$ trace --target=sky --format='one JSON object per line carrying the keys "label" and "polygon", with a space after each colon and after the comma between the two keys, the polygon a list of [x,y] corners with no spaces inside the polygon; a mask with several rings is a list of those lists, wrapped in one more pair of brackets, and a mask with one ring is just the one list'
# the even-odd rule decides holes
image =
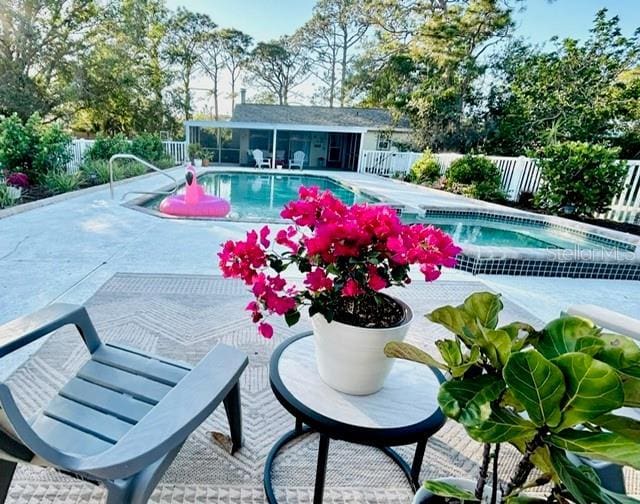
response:
{"label": "sky", "polygon": [[[636,28],[640,27],[640,0],[556,0],[552,2],[545,0],[525,0],[523,9],[515,13],[516,35],[524,37],[530,42],[543,44],[553,36],[582,39],[588,36],[594,15],[600,8],[607,7],[610,13],[620,16],[620,25],[625,35],[631,35]],[[287,34],[291,34],[310,17],[316,0],[167,0],[167,4],[171,10],[181,6],[193,11],[207,13],[221,27],[231,27],[239,29],[249,34],[257,41],[265,41]],[[225,95],[221,101],[221,113],[230,114],[230,100]],[[194,87],[209,87],[205,79],[197,79]],[[205,107],[204,97],[196,95],[196,101],[201,108]],[[228,88],[228,82],[222,81],[222,89]]]}

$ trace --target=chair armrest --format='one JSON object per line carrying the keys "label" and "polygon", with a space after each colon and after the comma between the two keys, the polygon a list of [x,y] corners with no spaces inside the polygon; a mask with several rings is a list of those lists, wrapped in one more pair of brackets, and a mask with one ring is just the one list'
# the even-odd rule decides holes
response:
{"label": "chair armrest", "polygon": [[248,357],[238,350],[220,343],[213,349],[144,417],[111,448],[102,453],[80,460],[77,464],[66,469],[104,479],[113,479],[126,478],[137,473],[183,442],[216,408],[236,383],[248,363]]}
{"label": "chair armrest", "polygon": [[608,309],[595,305],[586,304],[582,305],[572,305],[567,310],[567,314],[577,316],[588,318],[598,325],[610,331],[640,340],[640,321]]}
{"label": "chair armrest", "polygon": [[90,351],[93,352],[101,343],[99,338],[85,308],[81,306],[61,303],[56,303],[30,314],[6,323],[0,327],[0,357],[5,356],[18,349],[70,323],[76,326]]}

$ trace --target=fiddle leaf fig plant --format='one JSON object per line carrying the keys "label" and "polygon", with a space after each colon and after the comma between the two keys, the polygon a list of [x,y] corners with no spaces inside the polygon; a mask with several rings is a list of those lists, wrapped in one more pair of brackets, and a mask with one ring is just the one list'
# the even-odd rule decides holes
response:
{"label": "fiddle leaf fig plant", "polygon": [[[597,473],[584,460],[592,459],[640,469],[640,422],[621,413],[620,407],[640,407],[640,347],[629,337],[604,333],[589,320],[572,316],[560,316],[540,330],[520,321],[500,326],[499,317],[504,306],[499,295],[487,291],[470,295],[460,306],[443,306],[426,315],[429,320],[443,326],[453,333],[453,338],[435,342],[440,355],[436,357],[406,342],[390,342],[385,349],[386,356],[419,362],[445,371],[450,378],[439,389],[438,402],[445,415],[461,424],[472,439],[484,444],[483,458],[472,499],[467,491],[439,481],[426,482],[424,487],[447,502],[477,501],[513,503],[530,501],[525,490],[550,483],[550,490],[545,502],[587,504],[593,503],[626,504],[639,501],[603,488]],[[501,443],[509,443],[521,453],[521,459],[511,474],[498,476],[498,460]],[[489,498],[485,492],[490,465],[493,460],[492,491]],[[498,490],[500,478],[506,482]]]}

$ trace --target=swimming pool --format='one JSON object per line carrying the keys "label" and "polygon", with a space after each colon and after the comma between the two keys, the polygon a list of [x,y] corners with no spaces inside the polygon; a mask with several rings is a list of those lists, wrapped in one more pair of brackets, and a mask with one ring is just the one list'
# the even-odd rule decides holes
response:
{"label": "swimming pool", "polygon": [[[279,220],[281,210],[286,203],[298,198],[298,191],[301,186],[316,186],[323,190],[329,190],[343,202],[350,205],[365,202],[371,203],[380,202],[378,198],[349,187],[327,177],[309,175],[267,174],[252,172],[208,172],[198,176],[198,181],[203,187],[205,192],[228,200],[231,204],[231,210],[226,220],[265,221]],[[141,206],[157,211],[163,196],[152,198]],[[183,194],[185,189],[183,184],[177,194]]]}

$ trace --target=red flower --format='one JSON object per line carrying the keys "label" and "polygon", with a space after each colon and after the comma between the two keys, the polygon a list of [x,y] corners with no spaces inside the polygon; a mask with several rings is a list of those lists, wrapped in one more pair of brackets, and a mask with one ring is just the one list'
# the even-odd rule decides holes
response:
{"label": "red flower", "polygon": [[363,292],[358,283],[358,282],[351,278],[349,278],[345,283],[342,292],[342,296],[347,297],[355,297]]}
{"label": "red flower", "polygon": [[378,269],[373,265],[369,265],[367,269],[368,269],[368,286],[374,291],[380,291],[388,286],[387,280],[379,274]]}
{"label": "red flower", "polygon": [[308,285],[309,289],[316,292],[326,289],[331,289],[333,286],[333,281],[329,278],[328,278],[325,270],[321,268],[316,268],[315,270],[306,274],[305,285]]}
{"label": "red flower", "polygon": [[265,338],[269,339],[272,338],[273,334],[273,327],[269,324],[265,322],[260,322],[258,329],[259,333]]}

